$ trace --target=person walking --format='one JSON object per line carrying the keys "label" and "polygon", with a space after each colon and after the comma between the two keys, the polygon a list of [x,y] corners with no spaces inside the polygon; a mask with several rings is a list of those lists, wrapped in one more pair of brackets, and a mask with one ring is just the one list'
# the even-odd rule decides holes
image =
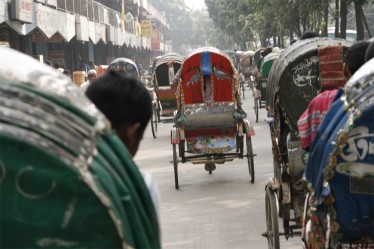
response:
{"label": "person walking", "polygon": [[80,86],[80,90],[83,94],[85,92],[89,85],[93,80],[95,80],[97,75],[96,70],[92,69],[88,71],[87,80],[87,81],[81,84]]}

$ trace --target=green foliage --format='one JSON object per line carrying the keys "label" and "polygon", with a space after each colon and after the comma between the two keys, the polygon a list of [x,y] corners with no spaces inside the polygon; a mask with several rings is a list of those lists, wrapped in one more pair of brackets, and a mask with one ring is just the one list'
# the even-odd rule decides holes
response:
{"label": "green foliage", "polygon": [[161,11],[164,11],[169,22],[169,27],[172,33],[173,50],[182,54],[188,53],[188,50],[204,46],[214,46],[224,50],[231,45],[230,40],[222,31],[215,27],[207,12],[202,10],[200,11],[195,11],[188,8],[183,0],[147,0]]}
{"label": "green foliage", "polygon": [[[215,46],[221,49],[237,49],[241,50],[254,49],[258,46],[257,41],[260,40],[262,46],[267,46],[271,39],[278,38],[277,45],[282,45],[283,37],[299,37],[306,31],[319,31],[325,29],[329,24],[328,16],[339,16],[339,11],[327,7],[334,4],[336,0],[204,0],[208,11],[194,11],[188,8],[183,0],[148,0],[162,11],[166,11],[173,37],[173,50],[184,53],[187,49],[204,46]],[[371,5],[374,0],[346,0],[348,5],[355,3],[361,7]]]}

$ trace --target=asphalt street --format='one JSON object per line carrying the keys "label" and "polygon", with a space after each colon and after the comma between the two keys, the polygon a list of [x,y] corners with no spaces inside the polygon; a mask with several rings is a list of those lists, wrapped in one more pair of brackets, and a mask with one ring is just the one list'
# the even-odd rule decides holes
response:
{"label": "asphalt street", "polygon": [[[268,125],[265,121],[266,109],[260,109],[258,123],[255,122],[254,103],[252,93],[249,88],[245,92],[246,99],[242,99],[244,109],[248,115],[247,119],[253,124],[256,134],[252,138],[253,149],[256,156],[254,160],[255,168],[255,183],[250,183],[247,159],[236,159],[231,162],[217,165],[217,169],[211,175],[206,172],[203,164],[179,163],[179,191],[174,188],[174,177],[172,161],[172,147],[170,140],[171,123],[159,123],[158,128],[157,139],[153,139],[150,126],[146,130],[145,135],[135,159],[140,168],[152,174],[157,182],[161,201],[160,208],[160,222],[163,248],[168,249],[180,248],[191,249],[199,249],[212,248],[216,249],[233,248],[249,248],[254,249],[267,248],[267,240],[260,235],[266,230],[265,207],[265,184],[268,179],[273,176],[273,159],[271,149],[271,141]],[[293,249],[301,248],[300,237],[291,238],[287,241],[281,236],[281,248]],[[279,219],[279,225],[283,221]],[[282,226],[278,230],[283,231]]]}

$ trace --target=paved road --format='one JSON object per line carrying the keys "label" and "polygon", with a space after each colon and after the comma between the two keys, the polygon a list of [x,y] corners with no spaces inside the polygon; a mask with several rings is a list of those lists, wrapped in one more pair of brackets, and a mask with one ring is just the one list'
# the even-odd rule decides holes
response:
{"label": "paved road", "polygon": [[[247,160],[237,159],[229,163],[218,165],[216,169],[211,176],[204,169],[204,165],[194,165],[190,163],[179,164],[179,190],[175,190],[172,162],[172,147],[170,143],[170,131],[172,124],[160,124],[157,139],[153,139],[149,126],[146,133],[135,159],[139,167],[151,173],[155,178],[159,186],[161,201],[161,208],[160,212],[163,248],[167,249],[182,248],[188,249],[192,248],[201,249],[212,248],[216,249],[237,248],[247,248],[256,249],[267,248],[267,240],[260,235],[265,231],[265,193],[264,188],[266,180],[273,175],[271,145],[270,135],[268,125],[264,120],[266,113],[264,109],[260,109],[259,122],[256,124],[253,108],[253,100],[249,88],[245,93],[247,98],[243,100],[243,108],[248,114],[248,118],[254,126],[256,134],[252,139],[255,156],[255,183],[251,185],[248,171]],[[299,237],[292,238],[287,241],[281,236],[281,248],[293,249],[301,248]]]}

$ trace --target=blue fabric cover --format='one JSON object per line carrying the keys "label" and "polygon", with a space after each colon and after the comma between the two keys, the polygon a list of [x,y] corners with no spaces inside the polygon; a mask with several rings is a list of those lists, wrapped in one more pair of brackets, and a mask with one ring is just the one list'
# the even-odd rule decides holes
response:
{"label": "blue fabric cover", "polygon": [[[347,122],[349,115],[344,109],[343,101],[338,97],[331,107],[320,127],[315,139],[312,145],[305,173],[305,176],[312,185],[318,198],[326,196],[331,191],[334,200],[334,206],[337,215],[336,220],[340,226],[339,232],[343,235],[343,240],[354,240],[366,236],[374,238],[374,177],[371,172],[374,170],[369,168],[374,165],[374,105],[365,110],[360,117],[355,120],[353,130],[348,135],[348,139],[342,149],[342,154],[337,157],[337,166],[334,171],[334,176],[329,182],[330,190],[322,187],[323,181],[323,169],[328,165],[328,157],[334,147],[333,142],[335,142],[337,137],[337,132],[342,129]],[[364,93],[359,96],[354,96],[356,100],[360,99]]]}
{"label": "blue fabric cover", "polygon": [[203,76],[210,76],[211,74],[211,67],[210,52],[205,51],[205,52],[202,53],[202,59],[201,57],[202,63],[202,72]]}

